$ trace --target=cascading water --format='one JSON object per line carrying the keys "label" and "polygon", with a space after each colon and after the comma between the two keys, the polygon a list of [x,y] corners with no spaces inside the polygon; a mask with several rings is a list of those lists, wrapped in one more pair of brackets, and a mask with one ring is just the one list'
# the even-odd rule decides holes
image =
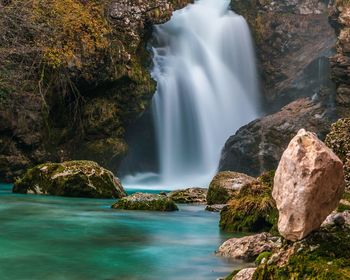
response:
{"label": "cascading water", "polygon": [[[206,186],[214,174],[217,168],[221,150],[228,137],[240,127],[258,116],[258,91],[253,49],[249,29],[244,18],[229,10],[229,0],[199,0],[183,9],[175,12],[171,20],[164,24],[155,27],[153,48],[154,66],[152,74],[157,83],[157,91],[154,96],[152,105],[159,153],[160,170],[158,175],[152,179],[158,179],[158,186],[165,188],[171,188],[189,186]],[[133,183],[140,186],[143,180],[147,182],[147,174],[139,176],[126,178],[125,184],[130,187]],[[155,182],[151,179],[147,184],[154,186]]]}

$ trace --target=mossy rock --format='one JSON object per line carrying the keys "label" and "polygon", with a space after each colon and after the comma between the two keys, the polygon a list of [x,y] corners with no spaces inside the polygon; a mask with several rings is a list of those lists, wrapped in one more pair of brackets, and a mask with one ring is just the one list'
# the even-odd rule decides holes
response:
{"label": "mossy rock", "polygon": [[91,161],[67,161],[69,162],[57,163],[44,163],[28,170],[22,178],[17,179],[14,185],[13,190],[14,193],[30,194],[39,194],[60,196],[73,197],[102,198],[120,198],[126,196],[126,194],[119,180],[109,171],[103,168],[96,163]]}
{"label": "mossy rock", "polygon": [[207,204],[209,205],[220,204],[224,204],[228,202],[233,195],[239,191],[242,186],[248,183],[255,181],[256,179],[245,174],[229,171],[223,171],[225,172],[220,172],[214,177],[209,186],[207,197]]}
{"label": "mossy rock", "polygon": [[115,209],[133,210],[156,211],[178,211],[178,208],[174,202],[170,198],[165,195],[154,194],[142,193],[135,193],[127,197],[121,199],[111,206]]}
{"label": "mossy rock", "polygon": [[[269,280],[278,279],[282,280],[297,279],[334,279],[341,280],[350,279],[350,229],[347,227],[343,228],[339,227],[330,227],[328,228],[323,228],[319,231],[312,234],[304,240],[300,242],[286,244],[284,248],[280,249],[279,255],[284,257],[278,260],[278,257],[273,261],[273,257],[271,257],[269,262],[259,266],[253,276],[253,280]],[[287,259],[284,261],[282,260],[287,255]],[[275,254],[273,256],[278,256]]]}
{"label": "mossy rock", "polygon": [[343,212],[347,210],[350,210],[350,193],[348,192],[344,192],[344,193],[339,203],[339,205],[337,209],[337,212]]}
{"label": "mossy rock", "polygon": [[325,142],[328,147],[332,149],[335,154],[342,160],[344,164],[344,168],[345,178],[347,189],[350,189],[350,118],[343,118],[345,119],[340,119],[332,125],[331,130],[326,137]]}
{"label": "mossy rock", "polygon": [[208,190],[204,188],[187,188],[189,189],[180,190],[176,190],[169,193],[168,195],[174,202],[184,204],[206,204],[206,198]]}
{"label": "mossy rock", "polygon": [[227,206],[221,211],[220,224],[221,229],[228,232],[252,232],[269,231],[273,233],[277,233],[278,211],[276,207],[274,199],[272,197],[272,192],[274,172],[268,172],[259,177],[257,181],[244,185],[238,193],[229,201]]}

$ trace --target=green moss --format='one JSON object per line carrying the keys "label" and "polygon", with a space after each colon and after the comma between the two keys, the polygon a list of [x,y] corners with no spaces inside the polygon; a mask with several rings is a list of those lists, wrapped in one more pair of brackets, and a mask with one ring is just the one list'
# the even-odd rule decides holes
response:
{"label": "green moss", "polygon": [[345,119],[340,119],[332,125],[331,130],[326,137],[325,142],[328,147],[332,149],[335,154],[343,161],[344,165],[344,171],[346,184],[347,188],[350,188],[350,130],[350,118],[343,118]]}
{"label": "green moss", "polygon": [[262,260],[264,259],[268,260],[269,258],[272,254],[272,252],[263,252],[259,254],[259,255],[255,260],[255,264],[257,265],[261,264]]}
{"label": "green moss", "polygon": [[220,224],[220,228],[225,231],[234,232],[244,231],[248,232],[271,231],[275,232],[277,227],[278,213],[275,203],[272,197],[272,189],[274,172],[269,172],[258,178],[258,181],[246,185],[229,201],[228,205],[221,211]]}
{"label": "green moss", "polygon": [[[330,227],[332,228],[326,228],[314,233],[295,247],[294,252],[289,258],[286,264],[280,267],[275,264],[269,265],[265,264],[258,267],[253,277],[254,280],[267,280],[278,279],[282,280],[297,279],[322,279],[326,280],[333,279],[350,279],[350,232],[349,228]],[[289,245],[283,250],[288,250],[293,245]]]}
{"label": "green moss", "polygon": [[343,196],[342,196],[341,200],[337,209],[338,212],[343,212],[347,210],[350,210],[350,193],[348,192],[344,192]]}

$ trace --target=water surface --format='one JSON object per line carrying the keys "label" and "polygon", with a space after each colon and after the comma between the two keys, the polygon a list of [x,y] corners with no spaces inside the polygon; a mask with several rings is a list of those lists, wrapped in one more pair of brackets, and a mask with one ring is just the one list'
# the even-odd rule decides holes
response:
{"label": "water surface", "polygon": [[215,256],[213,252],[227,236],[221,235],[218,229],[218,214],[204,211],[203,206],[180,206],[180,211],[171,213],[148,212],[115,210],[110,208],[113,200],[84,199],[12,194],[10,185],[0,185],[0,280],[41,279],[76,279],[93,280],[132,279],[138,280],[175,279],[215,279],[232,271],[238,264],[233,264]]}

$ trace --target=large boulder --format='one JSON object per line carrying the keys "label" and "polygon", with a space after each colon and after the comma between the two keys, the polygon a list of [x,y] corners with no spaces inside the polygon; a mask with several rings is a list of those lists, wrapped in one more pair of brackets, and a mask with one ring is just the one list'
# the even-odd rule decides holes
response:
{"label": "large boulder", "polygon": [[341,161],[324,143],[319,140],[315,134],[301,129],[298,133],[292,140],[282,157],[276,172],[274,180],[274,185],[272,194],[276,202],[279,213],[278,229],[282,236],[289,240],[295,241],[302,239],[314,230],[318,229],[327,216],[337,207],[344,190],[345,183],[344,178],[343,165]]}
{"label": "large boulder", "polygon": [[319,96],[321,101],[313,100],[306,98],[300,99],[291,103],[283,108],[278,112],[258,119],[239,129],[236,133],[228,139],[222,151],[219,167],[220,172],[229,170],[240,172],[253,176],[258,176],[263,172],[276,169],[283,152],[287,147],[290,141],[301,128],[317,133],[320,138],[324,139],[329,131],[329,127],[336,117],[333,110],[329,105],[328,97],[324,96]]}
{"label": "large boulder", "polygon": [[176,211],[179,209],[174,202],[170,198],[165,195],[156,194],[142,193],[135,193],[127,197],[121,199],[111,206],[115,209],[134,210],[157,211]]}
{"label": "large boulder", "polygon": [[206,198],[208,190],[204,188],[187,188],[189,189],[180,190],[176,190],[169,193],[168,195],[174,202],[178,203],[187,204],[192,204],[190,203],[197,204],[206,204]]}
{"label": "large boulder", "polygon": [[276,245],[275,238],[266,233],[262,233],[254,235],[247,236],[240,238],[232,238],[226,241],[221,245],[216,253],[221,256],[228,258],[238,259],[242,259],[248,261],[254,261],[257,256],[263,252],[273,251],[272,250]]}
{"label": "large boulder", "polygon": [[207,197],[207,204],[209,205],[220,204],[224,204],[228,202],[230,198],[246,184],[250,183],[256,180],[256,179],[245,174],[234,172],[226,171],[228,172],[220,172],[214,177],[209,186]]}
{"label": "large boulder", "polygon": [[91,161],[67,161],[69,162],[57,163],[48,163],[42,164],[28,170],[25,175],[16,181],[13,188],[13,193],[32,194],[39,194],[60,196],[75,197],[100,198],[120,198],[126,196],[126,194],[118,178],[117,178],[108,170],[103,168],[96,163]]}

